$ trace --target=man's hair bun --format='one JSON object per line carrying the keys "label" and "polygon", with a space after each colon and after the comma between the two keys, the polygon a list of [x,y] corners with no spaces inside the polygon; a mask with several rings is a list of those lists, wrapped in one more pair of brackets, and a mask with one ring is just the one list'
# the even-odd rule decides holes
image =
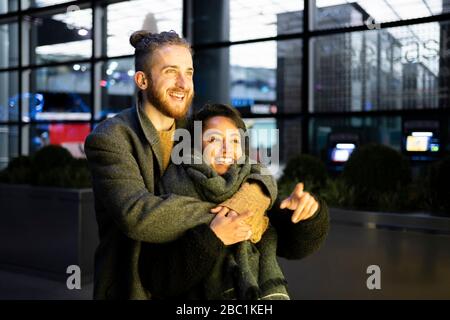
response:
{"label": "man's hair bun", "polygon": [[147,31],[143,30],[138,30],[140,31],[136,31],[131,35],[129,40],[131,45],[135,48],[137,48],[138,45],[142,40],[150,35],[151,35],[151,33]]}

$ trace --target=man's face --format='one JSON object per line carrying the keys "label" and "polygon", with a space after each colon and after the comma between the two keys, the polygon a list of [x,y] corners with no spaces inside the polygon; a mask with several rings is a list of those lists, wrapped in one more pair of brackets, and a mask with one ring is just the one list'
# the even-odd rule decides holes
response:
{"label": "man's face", "polygon": [[149,86],[144,91],[149,102],[162,113],[169,117],[177,119],[184,117],[188,111],[192,101],[194,93],[193,88],[193,65],[192,56],[189,50],[183,46],[173,45],[169,45],[158,49],[153,53]]}

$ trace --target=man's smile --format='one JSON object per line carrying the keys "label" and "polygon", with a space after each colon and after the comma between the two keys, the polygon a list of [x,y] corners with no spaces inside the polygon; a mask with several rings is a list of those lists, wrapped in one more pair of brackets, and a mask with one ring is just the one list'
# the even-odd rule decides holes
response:
{"label": "man's smile", "polygon": [[185,97],[185,92],[179,91],[169,91],[168,94],[170,97],[178,101],[183,101]]}

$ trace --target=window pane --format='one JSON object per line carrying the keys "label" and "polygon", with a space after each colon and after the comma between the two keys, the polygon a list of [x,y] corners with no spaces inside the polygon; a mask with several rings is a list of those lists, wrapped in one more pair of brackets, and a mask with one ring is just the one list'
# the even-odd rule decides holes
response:
{"label": "window pane", "polygon": [[302,143],[302,122],[300,117],[292,117],[288,118],[282,118],[277,120],[277,127],[279,130],[280,143],[279,141],[280,149],[280,161],[285,164],[290,158],[295,156],[301,153]]}
{"label": "window pane", "polygon": [[54,5],[68,2],[72,2],[74,0],[22,0],[22,10],[30,8],[38,7],[42,7]]}
{"label": "window pane", "polygon": [[447,154],[450,154],[450,116],[448,116],[446,120],[447,122],[447,131],[446,144],[443,149],[444,149]]}
{"label": "window pane", "polygon": [[291,40],[289,41],[279,41],[277,44],[277,60],[278,62],[277,77],[278,82],[277,87],[277,103],[279,107],[279,112],[284,113],[301,113],[302,103],[302,40]]}
{"label": "window pane", "polygon": [[2,0],[4,1],[0,1],[0,14],[5,13],[6,13],[18,10],[18,0]]}
{"label": "window pane", "polygon": [[111,60],[106,63],[100,63],[97,65],[101,72],[101,81],[96,87],[99,91],[101,95],[101,110],[96,113],[96,119],[103,119],[111,116],[125,109],[135,105],[134,59],[130,58],[125,59],[115,59]]}
{"label": "window pane", "polygon": [[134,53],[134,49],[129,43],[129,37],[135,31],[143,29],[153,32],[157,32],[175,30],[181,37],[182,31],[182,0],[133,0],[109,5],[107,8],[107,32],[108,36],[107,41],[107,52],[108,56],[114,56],[125,55]]}
{"label": "window pane", "polygon": [[450,0],[384,0],[386,1],[361,0],[349,3],[347,0],[315,0],[316,4],[314,20],[314,26],[318,29],[326,29],[355,26],[367,24],[369,29],[373,29],[377,27],[376,23],[380,23],[424,17],[436,15],[443,13],[450,12]]}
{"label": "window pane", "polygon": [[301,50],[302,44],[301,40],[288,40],[284,41],[270,41],[232,46],[227,48],[198,51],[193,58],[196,72],[194,76],[196,96],[195,105],[199,106],[209,101],[224,103],[229,103],[238,108],[242,115],[259,114],[275,114],[281,112],[299,112],[301,103]]}
{"label": "window pane", "polygon": [[[230,47],[230,82],[231,86],[230,91],[231,104],[240,109],[242,114],[251,114],[258,113],[269,114],[277,112],[276,101],[277,59],[277,43],[272,41],[252,44],[238,45]],[[257,56],[256,52],[260,52]]]}
{"label": "window pane", "polygon": [[224,41],[235,41],[268,37],[272,37],[277,35],[297,33],[303,31],[303,21],[302,17],[303,1],[295,0],[241,0],[219,1],[197,0],[193,2],[193,19],[191,20],[194,39],[197,44]]}
{"label": "window pane", "polygon": [[23,57],[24,65],[57,62],[84,59],[91,57],[92,53],[92,42],[91,38],[92,20],[92,9],[85,9],[49,15],[29,16],[24,17],[24,53],[31,53]]}
{"label": "window pane", "polygon": [[10,125],[0,125],[0,170],[4,169],[8,164],[10,160],[18,156],[18,126]]}
{"label": "window pane", "polygon": [[314,38],[312,42],[313,52],[313,94],[314,102],[310,109],[312,111],[364,111],[402,109],[449,108],[450,62],[449,58],[450,26],[448,22],[442,22],[360,32],[355,32]]}
{"label": "window pane", "polygon": [[22,139],[24,154],[33,154],[43,147],[50,144],[55,145],[59,145],[67,149],[76,158],[85,158],[84,147],[84,142],[87,136],[90,132],[90,123],[52,123],[50,124],[32,124],[24,126],[22,130]]}
{"label": "window pane", "polygon": [[0,24],[0,44],[1,42],[0,51],[0,68],[14,67],[18,65],[18,23],[9,23],[7,24]]}
{"label": "window pane", "polygon": [[332,167],[342,165],[342,161],[347,158],[343,155],[347,151],[347,155],[352,154],[347,149],[337,153],[335,149],[338,143],[345,144],[353,144],[356,146],[372,142],[384,144],[401,152],[401,141],[402,126],[400,117],[341,117],[339,118],[316,118],[311,119],[309,127],[309,141],[310,153],[319,157]]}
{"label": "window pane", "polygon": [[230,0],[230,41],[234,41],[274,36],[282,34],[298,33],[303,31],[303,19],[302,15],[303,7],[303,1],[295,0],[255,0],[251,1],[245,0]]}
{"label": "window pane", "polygon": [[42,68],[35,70],[26,72],[24,92],[29,92],[29,99],[23,99],[23,115],[25,120],[90,120],[91,116],[91,107],[90,94],[91,90],[90,73],[90,66],[87,64],[74,64],[74,65],[46,68]]}
{"label": "window pane", "polygon": [[0,75],[0,122],[13,121],[18,121],[18,83],[18,72],[1,72]]}
{"label": "window pane", "polygon": [[244,120],[249,133],[250,143],[249,154],[251,159],[257,160],[268,168],[272,174],[277,175],[280,168],[279,164],[280,160],[279,149],[279,133],[277,127],[277,123],[275,118],[268,118],[248,119],[248,118]]}

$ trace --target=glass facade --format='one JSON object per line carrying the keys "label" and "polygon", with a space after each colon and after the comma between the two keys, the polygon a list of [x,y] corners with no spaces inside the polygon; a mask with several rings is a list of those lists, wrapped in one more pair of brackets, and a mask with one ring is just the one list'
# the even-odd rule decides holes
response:
{"label": "glass facade", "polygon": [[18,107],[19,94],[18,85],[19,87],[18,72],[11,71],[13,72],[0,72],[0,122],[19,121],[18,115],[19,105]]}
{"label": "glass facade", "polygon": [[90,68],[89,64],[74,64],[55,67],[44,67],[24,72],[22,81],[24,89],[28,93],[30,102],[27,106],[27,101],[22,101],[22,118],[26,121],[84,120],[89,122],[91,115],[91,108],[90,93],[91,89],[90,80]]}
{"label": "glass facade", "polygon": [[182,0],[162,0],[158,1],[138,0],[133,0],[108,5],[105,13],[107,17],[107,56],[117,56],[133,54],[134,50],[128,43],[130,35],[135,31],[140,30],[147,30],[153,32],[158,32],[172,30],[176,31],[178,34],[182,34]]}
{"label": "glass facade", "polygon": [[42,13],[36,14],[31,14],[24,17],[22,38],[24,47],[22,60],[24,65],[31,64],[45,64],[49,63],[85,59],[91,58],[92,52],[92,36],[91,32],[92,28],[92,9],[79,9],[72,11],[66,11],[49,14]]}
{"label": "glass facade", "polygon": [[[93,128],[101,121],[135,104],[133,49],[129,43],[129,35],[136,30],[143,29],[154,32],[173,30],[187,38],[194,46],[195,88],[194,110],[207,102],[228,103],[238,108],[250,125],[262,130],[278,128],[279,140],[277,144],[257,140],[255,149],[279,149],[281,163],[297,153],[306,152],[326,158],[326,149],[332,136],[347,133],[369,142],[379,142],[402,150],[402,131],[408,118],[438,121],[442,150],[450,150],[449,118],[444,112],[450,107],[450,0],[355,1],[337,0],[255,0],[197,1],[168,0],[96,1],[0,0],[0,86],[1,166],[5,166],[12,156],[31,153],[49,141],[70,144],[72,130],[78,128],[84,134],[86,126]],[[58,134],[66,138],[54,140]]]}
{"label": "glass facade", "polygon": [[378,28],[378,24],[389,22],[434,16],[444,13],[450,12],[450,6],[447,0],[387,0],[381,1],[361,0],[357,1],[337,0],[311,0],[314,12],[312,16],[313,24],[314,29],[330,29],[366,25],[372,29]]}
{"label": "glass facade", "polygon": [[54,5],[61,4],[73,1],[71,0],[21,0],[21,2],[22,10],[32,8],[44,7]]}
{"label": "glass facade", "polygon": [[0,50],[0,68],[16,67],[19,63],[18,40],[18,23],[13,20],[12,22],[8,22],[2,23],[0,20],[0,41],[1,45]]}
{"label": "glass facade", "polygon": [[19,0],[5,0],[0,2],[0,14],[12,12],[18,10],[18,4]]}
{"label": "glass facade", "polygon": [[110,117],[124,109],[131,107],[135,104],[135,100],[134,65],[134,60],[131,58],[127,58],[123,59],[114,59],[99,63],[96,67],[101,70],[101,78],[100,83],[95,83],[95,89],[100,95],[101,100],[100,109],[96,111],[95,115],[96,119],[104,119]]}
{"label": "glass facade", "polygon": [[314,102],[309,110],[313,112],[331,111],[335,112],[413,109],[425,109],[448,108],[448,104],[441,102],[449,98],[448,85],[448,66],[443,62],[448,54],[445,49],[449,40],[446,33],[449,28],[449,23],[435,23],[349,33],[317,37],[312,40],[313,54],[313,98]]}

